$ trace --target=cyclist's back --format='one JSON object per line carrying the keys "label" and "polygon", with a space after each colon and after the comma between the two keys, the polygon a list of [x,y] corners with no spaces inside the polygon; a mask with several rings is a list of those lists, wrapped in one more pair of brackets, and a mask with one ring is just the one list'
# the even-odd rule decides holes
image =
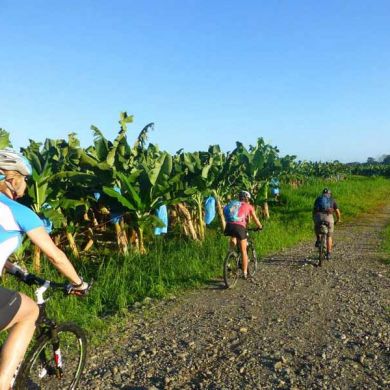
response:
{"label": "cyclist's back", "polygon": [[337,218],[337,222],[341,220],[341,214],[338,206],[336,202],[332,196],[331,191],[327,188],[325,188],[320,196],[317,197],[314,203],[313,210],[313,214],[314,228],[316,236],[316,246],[320,245],[319,244],[319,240],[320,228],[322,222],[326,222],[328,226],[327,243],[327,256],[329,260],[332,251],[333,241],[332,237],[334,232],[334,225],[335,223],[333,214],[336,214]]}
{"label": "cyclist's back", "polygon": [[44,225],[40,219],[32,210],[0,193],[0,273],[2,270],[4,265],[8,258],[18,247],[21,243],[24,233]]}
{"label": "cyclist's back", "polygon": [[[230,236],[230,247],[235,247],[238,241],[242,257],[242,270],[245,278],[247,274],[247,265],[248,261],[247,250],[247,232],[246,227],[251,216],[260,230],[262,226],[256,215],[254,207],[249,202],[251,196],[248,191],[241,191],[239,195],[239,201],[230,202],[225,208],[225,217],[228,216],[224,233],[226,236]],[[228,218],[231,213],[232,218]]]}

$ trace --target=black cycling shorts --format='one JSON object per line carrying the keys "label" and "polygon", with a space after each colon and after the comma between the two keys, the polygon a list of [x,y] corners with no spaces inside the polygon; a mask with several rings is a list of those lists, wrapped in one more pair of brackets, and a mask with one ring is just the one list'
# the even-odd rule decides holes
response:
{"label": "black cycling shorts", "polygon": [[21,297],[19,293],[14,291],[9,290],[2,287],[0,287],[0,330],[3,330],[11,321],[14,317],[18,311],[21,305]]}
{"label": "black cycling shorts", "polygon": [[225,228],[224,235],[229,236],[231,236],[241,240],[247,239],[247,232],[246,228],[241,225],[234,223],[227,223]]}

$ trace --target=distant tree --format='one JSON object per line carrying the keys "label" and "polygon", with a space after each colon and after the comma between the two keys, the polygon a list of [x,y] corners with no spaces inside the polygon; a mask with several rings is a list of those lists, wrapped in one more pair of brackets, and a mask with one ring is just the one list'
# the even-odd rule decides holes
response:
{"label": "distant tree", "polygon": [[11,140],[10,142],[10,137],[9,133],[5,130],[1,128],[0,129],[0,149],[3,149],[8,147],[12,147]]}
{"label": "distant tree", "polygon": [[372,164],[376,163],[376,162],[375,158],[371,157],[368,157],[367,160],[367,164]]}
{"label": "distant tree", "polygon": [[390,164],[390,155],[384,155],[383,158],[382,162],[385,164]]}

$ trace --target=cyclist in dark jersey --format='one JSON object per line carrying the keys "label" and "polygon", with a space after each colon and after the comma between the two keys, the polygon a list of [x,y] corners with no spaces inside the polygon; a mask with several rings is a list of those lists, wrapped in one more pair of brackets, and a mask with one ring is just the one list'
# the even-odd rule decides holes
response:
{"label": "cyclist in dark jersey", "polygon": [[327,251],[326,256],[329,261],[332,252],[333,242],[334,225],[335,223],[333,214],[336,214],[336,223],[341,221],[341,213],[338,206],[336,202],[332,197],[331,190],[326,188],[322,191],[322,195],[318,196],[314,203],[313,210],[313,214],[314,228],[316,236],[316,241],[315,246],[317,247],[319,244],[320,226],[322,222],[326,222],[328,224],[327,247]]}
{"label": "cyclist in dark jersey", "polygon": [[[81,295],[88,291],[89,286],[77,273],[67,257],[54,243],[46,231],[40,218],[30,209],[20,204],[15,200],[24,195],[26,188],[26,177],[32,174],[31,165],[22,155],[9,150],[0,150],[0,274],[5,267],[10,273],[21,272],[26,272],[10,262],[8,258],[20,245],[25,234],[45,253],[54,266],[68,279],[76,290],[76,295]],[[35,302],[26,295],[0,287],[0,331],[8,329],[8,336],[1,349],[0,360],[0,390],[8,390],[14,374],[25,353],[33,335],[38,314],[38,308]]]}
{"label": "cyclist in dark jersey", "polygon": [[262,225],[256,215],[254,207],[249,203],[251,196],[248,191],[241,191],[239,194],[240,207],[238,213],[239,220],[232,222],[227,221],[225,229],[224,234],[231,237],[229,244],[231,248],[235,248],[238,239],[238,244],[241,252],[242,258],[242,269],[245,280],[247,277],[247,268],[248,264],[247,245],[247,232],[246,227],[251,217],[252,217],[256,224],[259,229],[262,229]]}

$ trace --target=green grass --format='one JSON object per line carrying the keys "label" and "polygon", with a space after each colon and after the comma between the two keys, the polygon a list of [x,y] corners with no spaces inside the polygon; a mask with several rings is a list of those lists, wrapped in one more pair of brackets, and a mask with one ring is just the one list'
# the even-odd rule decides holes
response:
{"label": "green grass", "polygon": [[383,249],[385,253],[387,256],[385,260],[385,263],[389,265],[390,265],[390,224],[389,224],[384,231],[383,236]]}
{"label": "green grass", "polygon": [[[222,235],[214,222],[212,229],[208,227],[206,240],[202,244],[186,240],[169,239],[165,237],[157,237],[152,242],[147,255],[143,256],[132,254],[126,257],[116,255],[106,256],[96,256],[95,260],[86,260],[77,262],[76,267],[87,280],[94,279],[95,283],[88,297],[81,299],[70,297],[66,298],[58,294],[48,302],[48,312],[59,320],[74,321],[93,332],[97,340],[111,325],[119,322],[128,315],[128,307],[136,301],[141,301],[146,297],[161,298],[170,294],[176,294],[182,290],[200,286],[215,278],[220,278],[222,274],[222,262],[227,249],[228,239]],[[260,257],[290,247],[303,240],[314,239],[312,229],[311,211],[315,197],[320,193],[324,186],[330,186],[342,213],[342,220],[348,221],[367,211],[378,207],[387,202],[390,189],[390,180],[381,178],[371,178],[355,177],[346,181],[331,183],[315,180],[297,189],[282,186],[282,195],[279,203],[270,205],[271,219],[265,222],[263,233],[254,235],[256,247]],[[59,279],[58,275],[51,265],[46,265],[42,272],[47,278]],[[29,287],[17,286],[13,278],[9,277],[2,284],[6,287],[28,291]],[[387,249],[390,254],[390,227],[387,231]]]}

